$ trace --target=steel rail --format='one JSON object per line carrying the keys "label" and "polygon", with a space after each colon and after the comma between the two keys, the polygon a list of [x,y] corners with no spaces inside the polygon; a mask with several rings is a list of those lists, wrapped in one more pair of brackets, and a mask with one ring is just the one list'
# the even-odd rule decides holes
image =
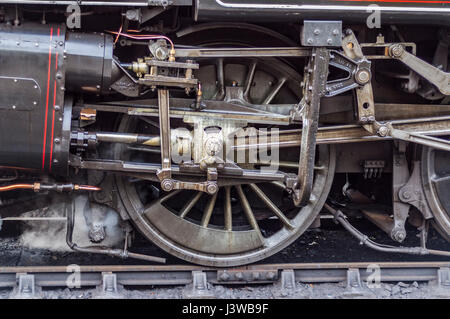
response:
{"label": "steel rail", "polygon": [[[24,274],[33,275],[36,286],[45,287],[64,287],[75,271],[80,274],[80,287],[98,286],[102,284],[103,274],[115,274],[117,278],[117,283],[124,286],[148,286],[187,285],[192,283],[192,272],[205,272],[208,282],[215,284],[253,284],[274,283],[280,279],[282,270],[293,271],[296,282],[311,283],[329,283],[346,281],[349,270],[359,270],[361,280],[367,280],[373,273],[373,269],[378,268],[381,282],[415,281],[434,281],[439,280],[440,273],[449,269],[450,262],[360,262],[338,263],[293,263],[271,264],[258,264],[234,268],[217,268],[192,265],[163,265],[159,266],[131,265],[78,266],[74,265],[64,266],[34,266],[0,267],[0,288],[15,287],[17,284],[17,275]],[[443,285],[447,285],[446,280]]]}

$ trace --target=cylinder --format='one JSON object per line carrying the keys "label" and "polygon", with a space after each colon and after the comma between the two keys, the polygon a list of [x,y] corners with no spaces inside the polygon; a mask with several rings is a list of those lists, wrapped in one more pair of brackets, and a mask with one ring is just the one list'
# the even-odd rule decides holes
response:
{"label": "cylinder", "polygon": [[113,60],[113,41],[111,36],[100,33],[82,33],[68,32],[67,35],[65,48],[66,52],[66,88],[70,91],[80,92],[81,91],[95,93],[104,93],[108,91],[110,86],[118,77],[119,71]]}

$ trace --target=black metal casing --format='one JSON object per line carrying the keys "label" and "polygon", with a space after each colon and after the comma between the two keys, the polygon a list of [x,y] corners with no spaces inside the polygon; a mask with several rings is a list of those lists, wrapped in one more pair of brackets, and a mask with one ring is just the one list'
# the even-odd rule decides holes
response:
{"label": "black metal casing", "polygon": [[24,24],[19,26],[1,25],[0,30],[0,166],[24,168],[60,175],[66,175],[68,171],[68,159],[70,139],[71,101],[64,93],[72,91],[77,92],[83,91],[99,93],[110,85],[112,73],[112,39],[103,34],[68,33],[63,25]]}
{"label": "black metal casing", "polygon": [[198,21],[216,21],[220,20],[235,21],[274,22],[297,22],[306,19],[337,19],[346,22],[354,22],[365,23],[370,14],[376,10],[380,11],[382,23],[396,23],[450,25],[450,4],[445,1],[431,1],[426,0],[413,2],[375,0],[371,1],[361,0],[264,0],[194,0],[194,18]]}

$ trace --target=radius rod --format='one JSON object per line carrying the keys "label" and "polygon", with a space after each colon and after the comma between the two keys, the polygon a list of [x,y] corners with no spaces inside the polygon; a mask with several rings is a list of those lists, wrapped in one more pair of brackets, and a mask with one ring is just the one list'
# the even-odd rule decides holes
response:
{"label": "radius rod", "polygon": [[304,87],[304,96],[299,104],[300,110],[298,110],[302,117],[302,130],[300,152],[297,180],[293,188],[293,198],[295,206],[305,206],[308,202],[310,198],[313,182],[314,172],[316,141],[320,110],[320,98],[324,95],[328,74],[329,58],[329,54],[327,49],[323,47],[313,48],[312,58],[306,72],[306,79]]}

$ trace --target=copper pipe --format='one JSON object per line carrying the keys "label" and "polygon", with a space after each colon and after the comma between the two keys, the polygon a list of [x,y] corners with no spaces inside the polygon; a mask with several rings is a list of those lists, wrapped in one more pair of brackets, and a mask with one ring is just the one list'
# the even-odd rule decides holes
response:
{"label": "copper pipe", "polygon": [[14,184],[6,186],[4,186],[0,187],[0,192],[11,191],[11,190],[22,189],[35,189],[35,186],[37,183],[33,184]]}
{"label": "copper pipe", "polygon": [[73,190],[76,191],[84,191],[82,190],[91,191],[100,191],[101,188],[94,186],[87,185],[67,184],[49,184],[49,185],[38,183],[31,184],[13,184],[5,186],[0,186],[0,192],[4,192],[9,191],[20,189],[31,189],[37,192],[41,190],[53,190],[61,192],[65,191],[69,192]]}
{"label": "copper pipe", "polygon": [[76,190],[80,190],[95,191],[99,191],[102,189],[99,187],[87,185],[74,185],[74,189]]}

